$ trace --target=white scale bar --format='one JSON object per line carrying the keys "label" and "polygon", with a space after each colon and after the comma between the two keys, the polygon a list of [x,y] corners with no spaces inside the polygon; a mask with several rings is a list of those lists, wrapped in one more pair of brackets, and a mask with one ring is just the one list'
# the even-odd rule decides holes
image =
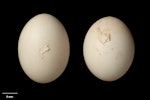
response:
{"label": "white scale bar", "polygon": [[2,94],[18,94],[18,92],[2,92]]}

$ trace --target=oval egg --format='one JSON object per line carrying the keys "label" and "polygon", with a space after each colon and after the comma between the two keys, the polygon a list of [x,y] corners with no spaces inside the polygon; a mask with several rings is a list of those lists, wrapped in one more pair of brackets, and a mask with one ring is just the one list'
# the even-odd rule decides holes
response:
{"label": "oval egg", "polygon": [[64,71],[67,65],[69,58],[70,48],[69,43],[69,39],[66,31],[64,27],[58,19],[53,16],[52,15],[43,13],[44,14],[39,14],[35,16],[27,22],[22,31],[19,38],[18,45],[18,54],[20,63],[23,70],[29,78],[36,82],[41,83],[48,83],[53,81],[57,79]]}
{"label": "oval egg", "polygon": [[104,81],[114,81],[120,78],[127,72],[131,65],[134,57],[135,47],[134,45],[134,41],[131,33],[127,26],[119,19],[115,17],[109,16],[107,17],[105,17],[98,20],[91,26],[86,35],[85,38],[83,46],[83,53],[86,64],[91,73],[92,73],[98,78]]}

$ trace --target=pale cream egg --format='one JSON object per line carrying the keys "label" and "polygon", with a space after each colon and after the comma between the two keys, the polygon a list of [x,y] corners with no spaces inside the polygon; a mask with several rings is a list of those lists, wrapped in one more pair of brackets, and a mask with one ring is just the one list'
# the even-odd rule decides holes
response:
{"label": "pale cream egg", "polygon": [[91,73],[97,77],[98,78],[105,81],[114,81],[120,78],[127,72],[131,65],[133,61],[135,49],[134,41],[131,33],[128,27],[119,19],[115,17],[109,16],[97,20],[92,26],[91,26],[86,35],[85,38],[83,46],[83,53],[86,64]]}
{"label": "pale cream egg", "polygon": [[18,54],[20,63],[23,70],[29,78],[36,82],[41,83],[48,83],[53,81],[57,79],[64,71],[67,65],[69,58],[70,50],[69,39],[66,31],[64,27],[60,21],[56,18],[53,16],[49,14],[43,13],[44,14],[39,14],[30,19],[26,24],[23,29],[20,35],[18,43]]}

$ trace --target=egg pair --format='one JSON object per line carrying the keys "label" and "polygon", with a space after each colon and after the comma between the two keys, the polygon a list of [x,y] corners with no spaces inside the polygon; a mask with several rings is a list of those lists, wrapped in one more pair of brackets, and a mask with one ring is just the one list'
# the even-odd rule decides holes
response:
{"label": "egg pair", "polygon": [[[49,14],[39,14],[34,17],[26,23],[20,35],[18,43],[18,51],[19,61],[21,65],[23,70],[29,78],[36,82],[41,83],[48,83],[53,81],[57,79],[65,70],[69,60],[70,50],[69,38],[65,29],[61,22],[53,16]],[[109,16],[100,19],[93,24],[88,31],[85,37],[83,45],[83,53],[86,64],[91,73],[101,80],[108,81],[113,81],[118,79],[124,75],[127,72],[131,65],[134,57],[134,42],[130,31],[124,23],[120,20],[114,17]]]}

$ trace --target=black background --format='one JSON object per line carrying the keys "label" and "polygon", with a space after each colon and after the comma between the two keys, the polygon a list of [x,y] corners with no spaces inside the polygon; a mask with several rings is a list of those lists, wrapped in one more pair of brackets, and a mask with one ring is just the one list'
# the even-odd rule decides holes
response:
{"label": "black background", "polygon": [[[1,3],[1,13],[0,17],[1,23],[1,35],[0,44],[1,42],[0,50],[1,55],[0,76],[0,92],[18,92],[14,99],[21,98],[26,98],[30,99],[31,97],[36,98],[50,98],[50,100],[53,96],[56,98],[61,97],[59,98],[66,97],[72,99],[78,98],[79,100],[81,96],[86,98],[90,96],[100,99],[103,97],[116,97],[121,99],[126,97],[129,98],[132,96],[136,98],[140,96],[141,97],[147,97],[148,83],[149,80],[148,75],[148,65],[145,63],[148,61],[147,57],[149,53],[148,50],[148,39],[149,35],[148,28],[149,19],[148,12],[148,6],[146,6],[146,2],[140,2],[132,3],[128,1],[123,2],[123,1],[118,2],[102,1],[80,1],[76,2],[72,1],[61,2],[56,0],[45,1],[41,0],[31,0],[25,2],[21,1],[17,1]],[[68,34],[70,42],[70,56],[68,64],[66,69],[64,73],[56,80],[50,83],[46,84],[42,84],[36,83],[29,79],[25,74],[21,68],[18,58],[18,53],[17,49],[19,36],[22,29],[26,23],[28,21],[34,16],[41,13],[46,13],[51,14],[58,18],[64,26]],[[98,79],[91,74],[87,68],[83,56],[83,43],[86,33],[91,25],[97,20],[106,16],[112,16],[116,17],[120,19],[128,26],[132,33],[135,43],[135,56],[131,67],[127,73],[123,77],[116,81],[112,82],[105,82]],[[1,95],[4,100],[5,96],[1,94]]]}

